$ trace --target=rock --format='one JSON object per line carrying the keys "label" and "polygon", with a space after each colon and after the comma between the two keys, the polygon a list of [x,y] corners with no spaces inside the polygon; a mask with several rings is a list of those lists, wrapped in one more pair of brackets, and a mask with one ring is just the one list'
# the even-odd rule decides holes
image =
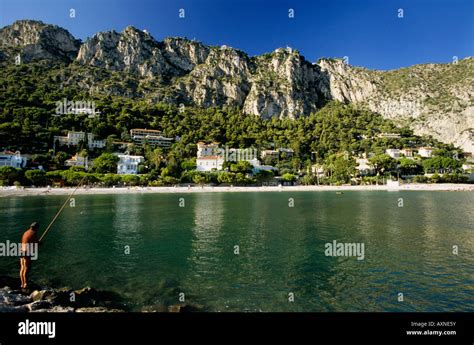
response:
{"label": "rock", "polygon": [[5,306],[0,304],[0,312],[28,312],[29,310],[25,305],[17,306]]}
{"label": "rock", "polygon": [[66,313],[70,313],[75,311],[74,308],[70,307],[58,306],[53,306],[52,308],[46,309],[40,309],[32,310],[31,312],[43,313],[46,312]]}
{"label": "rock", "polygon": [[32,302],[32,299],[28,296],[17,292],[7,287],[0,289],[0,306],[7,307],[14,307],[23,305]]}
{"label": "rock", "polygon": [[[71,312],[75,311],[82,312],[123,312],[120,304],[121,298],[118,294],[107,291],[98,291],[92,288],[88,287],[76,291],[67,288],[55,289],[50,288],[34,290],[27,294],[21,290],[14,290],[7,286],[0,288],[0,312]],[[7,283],[10,285],[15,285],[15,279],[8,277],[0,277],[0,282]],[[70,299],[74,291],[75,301]]]}
{"label": "rock", "polygon": [[123,310],[117,309],[111,309],[103,307],[90,307],[86,308],[79,308],[75,310],[76,312],[83,313],[98,313],[117,312],[124,312]]}
{"label": "rock", "polygon": [[0,29],[0,41],[2,41],[4,53],[8,58],[12,59],[17,55],[18,47],[22,62],[28,62],[33,60],[46,59],[64,61],[72,61],[76,56],[80,45],[80,41],[75,39],[68,31],[55,25],[48,25],[40,21],[28,20],[19,20],[10,25]]}
{"label": "rock", "polygon": [[32,311],[46,309],[50,309],[54,306],[53,305],[51,302],[47,301],[37,301],[25,305],[28,310],[28,311]]}
{"label": "rock", "polygon": [[174,304],[176,305],[171,305],[168,307],[168,311],[171,312],[175,313],[192,312],[196,312],[203,311],[203,307],[198,305],[182,304]]}
{"label": "rock", "polygon": [[150,305],[144,306],[141,310],[141,312],[168,312],[168,308],[164,305],[158,304],[153,304],[155,305]]}

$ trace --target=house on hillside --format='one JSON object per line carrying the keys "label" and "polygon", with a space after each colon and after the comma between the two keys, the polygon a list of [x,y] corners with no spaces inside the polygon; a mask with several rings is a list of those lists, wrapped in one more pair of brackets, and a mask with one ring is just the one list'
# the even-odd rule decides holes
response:
{"label": "house on hillside", "polygon": [[391,157],[395,159],[397,159],[401,157],[400,155],[401,151],[402,150],[396,149],[386,149],[386,154],[387,154]]}
{"label": "house on hillside", "polygon": [[139,164],[143,162],[145,157],[141,156],[130,155],[127,153],[124,154],[116,154],[119,159],[119,161],[117,164],[117,174],[130,174],[134,175],[138,174],[138,168]]}
{"label": "house on hillside", "polygon": [[163,136],[161,131],[157,130],[145,129],[136,128],[130,130],[130,135],[133,141],[137,146],[141,146],[146,143],[154,147],[160,147],[167,148],[171,146],[174,138],[168,138]]}
{"label": "house on hillside", "polygon": [[202,142],[198,142],[197,147],[196,170],[199,171],[204,172],[216,170],[219,171],[223,169],[224,159],[222,152],[223,150],[219,147],[219,143],[215,142],[208,144]]}
{"label": "house on hillside", "polygon": [[219,143],[215,142],[211,143],[212,144],[207,144],[203,142],[198,142],[197,145],[197,158],[199,158],[209,156],[214,156],[219,155],[222,150],[219,146]]}
{"label": "house on hillside", "polygon": [[196,159],[196,170],[199,171],[204,172],[216,170],[214,171],[220,171],[223,169],[224,159],[223,157],[215,155],[216,156],[208,156],[200,157]]}
{"label": "house on hillside", "polygon": [[369,164],[369,159],[365,158],[356,158],[356,162],[357,164],[356,169],[361,176],[365,176],[374,174],[374,169],[370,163]]}
{"label": "house on hillside", "polygon": [[83,167],[87,170],[89,166],[87,157],[82,157],[77,154],[65,161],[65,165],[67,166],[74,167]]}
{"label": "house on hillside", "polygon": [[262,150],[260,156],[263,160],[264,159],[267,157],[271,157],[273,159],[278,159],[279,157],[279,151],[277,150]]}
{"label": "house on hillside", "polygon": [[68,134],[65,136],[54,136],[54,143],[58,142],[60,146],[78,146],[80,142],[85,142],[87,139],[87,146],[89,149],[102,148],[106,147],[106,140],[99,140],[95,139],[94,133],[89,133],[74,131],[68,131]]}
{"label": "house on hillside", "polygon": [[3,166],[8,166],[16,168],[25,168],[27,163],[27,159],[26,157],[21,155],[19,151],[13,152],[9,151],[5,151],[1,153],[0,154],[0,167]]}
{"label": "house on hillside", "polygon": [[431,158],[434,150],[434,148],[428,147],[419,147],[418,149],[418,153],[421,157],[426,158]]}
{"label": "house on hillside", "polygon": [[400,152],[403,155],[407,158],[413,158],[415,153],[416,153],[416,150],[409,148],[403,148],[405,149],[401,149]]}

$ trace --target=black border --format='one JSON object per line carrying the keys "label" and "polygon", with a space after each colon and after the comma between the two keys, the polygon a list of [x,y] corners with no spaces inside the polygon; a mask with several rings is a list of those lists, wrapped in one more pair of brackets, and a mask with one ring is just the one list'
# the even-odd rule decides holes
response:
{"label": "black border", "polygon": [[[474,313],[243,313],[98,313],[94,314],[70,313],[0,313],[0,345],[21,344],[378,344],[474,344]],[[56,336],[53,340],[44,335],[18,335],[18,323],[26,320],[35,321],[56,321]],[[426,327],[435,330],[456,330],[456,335],[433,336],[429,335],[407,335],[406,330],[422,330],[411,325],[412,321],[421,322],[455,321],[455,327]]]}

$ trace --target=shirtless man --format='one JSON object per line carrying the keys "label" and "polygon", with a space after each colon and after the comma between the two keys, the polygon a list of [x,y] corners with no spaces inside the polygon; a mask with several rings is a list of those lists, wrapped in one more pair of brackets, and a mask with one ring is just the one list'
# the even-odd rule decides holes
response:
{"label": "shirtless man", "polygon": [[28,230],[26,230],[22,237],[21,243],[22,251],[20,258],[20,269],[21,289],[27,289],[28,285],[28,279],[29,273],[31,269],[32,263],[31,252],[31,248],[27,248],[35,244],[39,244],[39,242],[36,234],[39,227],[39,223],[33,222],[30,226]]}

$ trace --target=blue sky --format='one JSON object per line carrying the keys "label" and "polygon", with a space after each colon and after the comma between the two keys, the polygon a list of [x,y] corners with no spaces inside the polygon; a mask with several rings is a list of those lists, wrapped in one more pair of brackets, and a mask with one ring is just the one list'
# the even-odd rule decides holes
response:
{"label": "blue sky", "polygon": [[[64,27],[76,37],[84,40],[99,31],[112,30],[121,31],[128,25],[147,30],[158,40],[171,36],[183,36],[212,45],[228,45],[245,51],[252,56],[275,50],[279,47],[290,46],[297,49],[312,63],[321,57],[349,57],[349,64],[376,69],[392,69],[422,63],[434,63],[451,62],[454,56],[461,58],[474,55],[474,0],[225,0],[4,0],[0,0],[0,26],[5,26],[19,19],[35,19]],[[73,7],[77,16],[71,19],[68,12]],[[179,9],[185,9],[185,18],[179,18]],[[398,17],[398,9],[404,9],[403,18]],[[294,18],[289,18],[289,9],[294,9]]]}

